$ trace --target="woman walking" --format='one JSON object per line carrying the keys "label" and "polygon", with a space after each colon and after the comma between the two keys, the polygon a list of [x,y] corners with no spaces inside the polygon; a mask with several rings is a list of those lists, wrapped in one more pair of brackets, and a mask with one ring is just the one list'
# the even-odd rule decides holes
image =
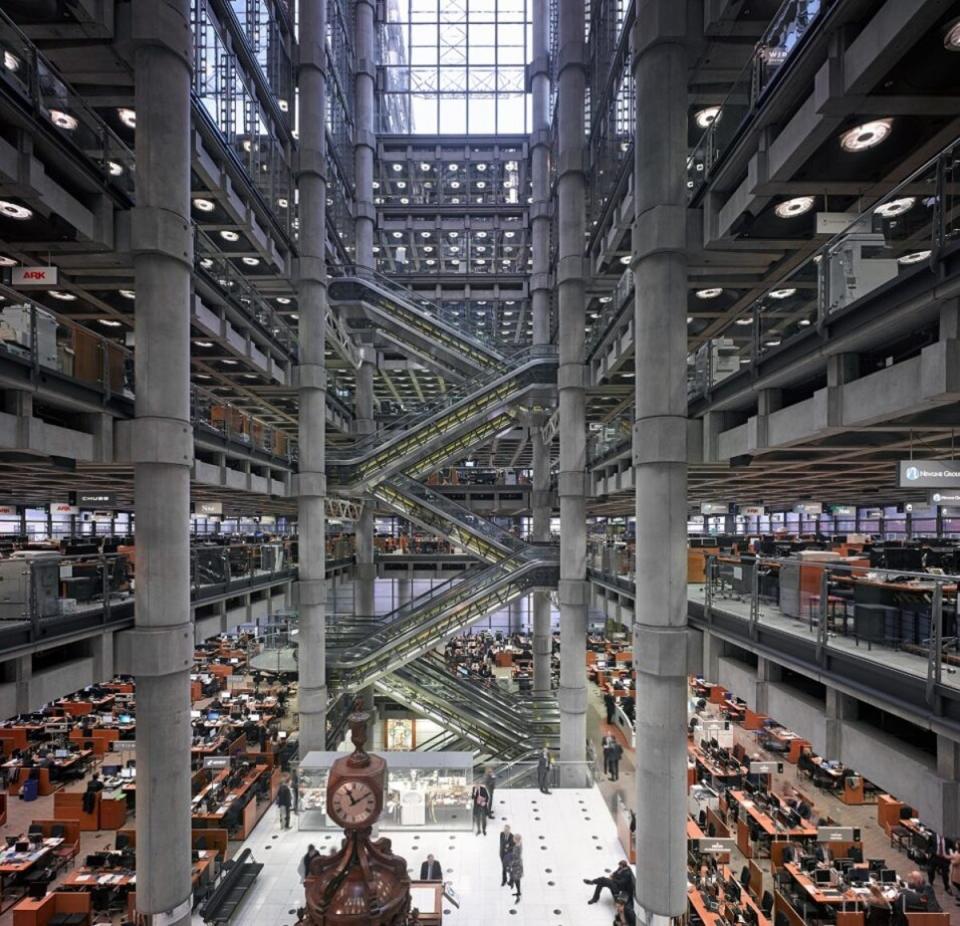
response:
{"label": "woman walking", "polygon": [[521,835],[515,834],[513,838],[513,846],[510,855],[508,870],[510,879],[509,884],[515,891],[515,901],[519,901],[521,897],[521,882],[523,875],[522,844]]}

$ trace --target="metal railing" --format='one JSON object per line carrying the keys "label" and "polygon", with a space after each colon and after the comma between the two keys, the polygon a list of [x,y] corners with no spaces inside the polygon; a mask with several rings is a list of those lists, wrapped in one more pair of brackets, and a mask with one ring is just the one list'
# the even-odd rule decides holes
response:
{"label": "metal railing", "polygon": [[[848,224],[787,276],[767,286],[765,292],[688,355],[688,399],[706,397],[719,383],[802,338],[814,336],[828,322],[880,288],[908,275],[925,273],[935,280],[939,259],[960,241],[960,138],[956,140],[877,201],[851,219]],[[813,198],[804,206],[814,208]]]}

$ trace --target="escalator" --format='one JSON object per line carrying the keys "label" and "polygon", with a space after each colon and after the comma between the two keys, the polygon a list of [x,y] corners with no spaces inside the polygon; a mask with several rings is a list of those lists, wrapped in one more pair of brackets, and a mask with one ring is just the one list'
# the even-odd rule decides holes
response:
{"label": "escalator", "polygon": [[520,405],[552,400],[557,375],[557,354],[554,346],[541,346],[522,351],[513,359],[514,365],[509,370],[489,369],[468,382],[448,391],[436,404],[398,420],[389,431],[369,435],[347,448],[327,451],[327,471],[331,486],[341,494],[356,495],[399,472],[418,476],[425,464],[435,469],[439,453],[445,460],[465,447],[494,436],[512,423],[507,414]]}
{"label": "escalator", "polygon": [[355,689],[371,684],[438,646],[446,639],[500,608],[536,589],[556,587],[558,575],[558,563],[555,550],[545,547],[526,550],[476,572],[468,578],[445,584],[387,615],[378,628],[361,642],[349,646],[335,654],[333,664],[328,667],[328,680],[337,687]]}
{"label": "escalator", "polygon": [[357,307],[367,321],[376,326],[379,333],[393,342],[405,353],[413,353],[427,365],[438,364],[449,380],[468,379],[484,371],[506,372],[513,365],[510,347],[490,344],[464,334],[441,320],[439,307],[409,291],[389,278],[370,269],[348,265],[336,269],[329,282],[328,297],[332,303]]}

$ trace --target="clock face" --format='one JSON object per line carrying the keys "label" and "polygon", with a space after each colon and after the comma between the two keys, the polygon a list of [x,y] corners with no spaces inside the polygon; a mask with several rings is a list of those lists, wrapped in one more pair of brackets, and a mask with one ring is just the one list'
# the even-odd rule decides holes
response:
{"label": "clock face", "polygon": [[333,793],[330,803],[332,813],[343,826],[368,824],[374,817],[377,809],[377,802],[375,794],[368,784],[362,781],[348,780],[340,784]]}

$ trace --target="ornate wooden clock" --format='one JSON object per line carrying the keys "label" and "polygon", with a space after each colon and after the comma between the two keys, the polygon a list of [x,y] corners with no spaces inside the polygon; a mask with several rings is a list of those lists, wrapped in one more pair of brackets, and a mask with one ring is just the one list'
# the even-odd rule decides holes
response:
{"label": "ornate wooden clock", "polygon": [[410,905],[410,883],[406,861],[392,853],[390,839],[371,840],[372,827],[381,814],[387,768],[385,760],[379,756],[367,754],[364,749],[369,715],[356,710],[349,719],[354,752],[350,756],[335,760],[329,775],[327,787],[327,813],[344,831],[345,838],[339,851],[329,856],[320,855],[312,861],[305,883],[307,912],[303,923],[312,926],[402,926],[406,921]]}

